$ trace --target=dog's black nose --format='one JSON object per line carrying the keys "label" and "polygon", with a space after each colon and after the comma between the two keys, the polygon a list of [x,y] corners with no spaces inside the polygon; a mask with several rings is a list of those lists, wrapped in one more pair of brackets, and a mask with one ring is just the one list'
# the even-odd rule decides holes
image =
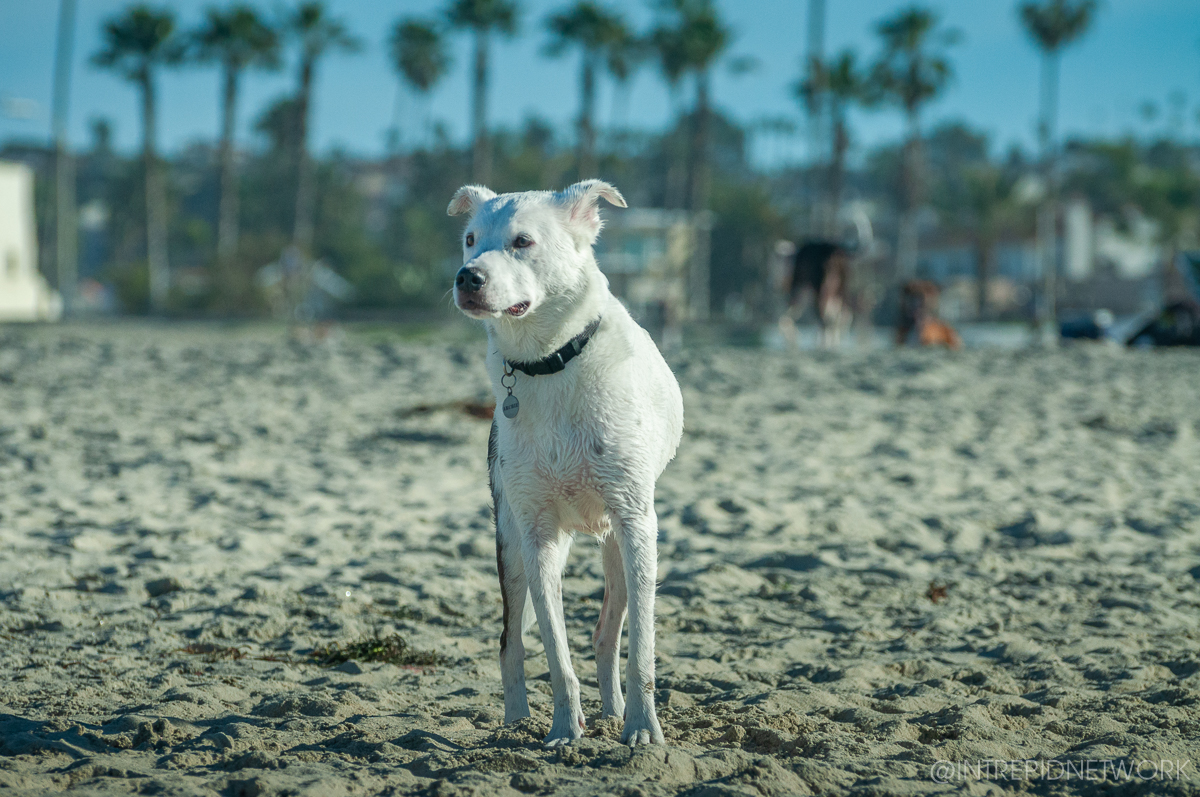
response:
{"label": "dog's black nose", "polygon": [[464,266],[457,273],[455,284],[460,290],[471,292],[476,292],[480,290],[486,282],[486,275],[479,269],[475,267]]}

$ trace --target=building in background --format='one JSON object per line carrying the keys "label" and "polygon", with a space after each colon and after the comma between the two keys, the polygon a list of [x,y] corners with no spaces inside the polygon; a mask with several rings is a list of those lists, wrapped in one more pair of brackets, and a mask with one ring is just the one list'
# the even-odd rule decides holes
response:
{"label": "building in background", "polygon": [[1089,279],[1094,273],[1094,229],[1092,209],[1086,200],[1076,197],[1067,201],[1063,210],[1064,244],[1064,274],[1068,281],[1077,282]]}
{"label": "building in background", "polygon": [[37,232],[34,211],[34,172],[24,164],[0,161],[0,322],[13,321],[56,321],[61,317],[62,303],[59,294],[52,290],[38,270],[37,262]]}
{"label": "building in background", "polygon": [[[613,293],[621,299],[634,317],[658,340],[672,342],[677,338],[681,324],[688,320],[700,320],[694,306],[697,300],[693,289],[695,281],[708,278],[707,239],[711,231],[711,220],[707,213],[700,218],[686,211],[648,208],[635,208],[611,215],[606,221],[604,233],[596,244],[597,263],[608,278]],[[707,293],[700,300],[707,301]]]}

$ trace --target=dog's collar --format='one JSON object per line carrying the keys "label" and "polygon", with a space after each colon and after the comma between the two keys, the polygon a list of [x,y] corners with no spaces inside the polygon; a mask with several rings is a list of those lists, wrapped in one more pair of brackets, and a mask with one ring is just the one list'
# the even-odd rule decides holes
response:
{"label": "dog's collar", "polygon": [[597,330],[601,322],[601,318],[596,318],[588,324],[582,332],[574,337],[563,346],[543,359],[532,362],[511,362],[506,360],[505,364],[511,369],[520,371],[530,376],[549,375],[563,371],[567,363],[579,355]]}

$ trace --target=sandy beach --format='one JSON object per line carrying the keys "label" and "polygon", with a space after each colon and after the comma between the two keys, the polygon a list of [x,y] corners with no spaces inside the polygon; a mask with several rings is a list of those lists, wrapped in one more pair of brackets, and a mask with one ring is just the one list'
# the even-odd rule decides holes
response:
{"label": "sandy beach", "polygon": [[[565,750],[543,751],[552,698],[537,630],[526,636],[532,718],[505,727],[496,647],[501,613],[484,457],[489,426],[469,404],[488,400],[482,337],[412,339],[353,328],[318,344],[287,343],[280,329],[119,324],[0,329],[0,793],[314,795],[901,795],[935,793],[1200,793],[1200,353],[1079,346],[1056,350],[777,352],[713,347],[670,356],[684,391],[687,430],[677,458],[659,482],[658,703],[667,745],[631,751],[619,744],[619,722],[600,720],[591,637],[603,594],[596,544],[578,539],[563,582],[568,631],[590,725],[585,738]],[[329,662],[358,642],[397,636],[432,663]],[[1017,776],[991,762],[1067,762],[1077,770]],[[1090,762],[1140,766],[1137,772],[1077,775]]]}

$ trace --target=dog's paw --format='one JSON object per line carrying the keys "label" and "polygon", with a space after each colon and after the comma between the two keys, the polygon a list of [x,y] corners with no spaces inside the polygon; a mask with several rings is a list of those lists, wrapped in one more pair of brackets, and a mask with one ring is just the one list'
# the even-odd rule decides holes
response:
{"label": "dog's paw", "polygon": [[544,740],[544,747],[550,749],[567,746],[577,739],[582,737],[585,729],[585,721],[581,711],[577,710],[573,712],[565,712],[561,717],[557,711],[550,732]]}
{"label": "dog's paw", "polygon": [[656,718],[649,718],[639,721],[627,720],[621,735],[621,743],[634,747],[641,745],[660,744],[665,744],[663,732]]}
{"label": "dog's paw", "polygon": [[569,735],[558,737],[548,736],[544,741],[544,748],[549,749],[555,749],[565,747],[569,745],[574,741],[582,736],[582,733],[575,735]]}

